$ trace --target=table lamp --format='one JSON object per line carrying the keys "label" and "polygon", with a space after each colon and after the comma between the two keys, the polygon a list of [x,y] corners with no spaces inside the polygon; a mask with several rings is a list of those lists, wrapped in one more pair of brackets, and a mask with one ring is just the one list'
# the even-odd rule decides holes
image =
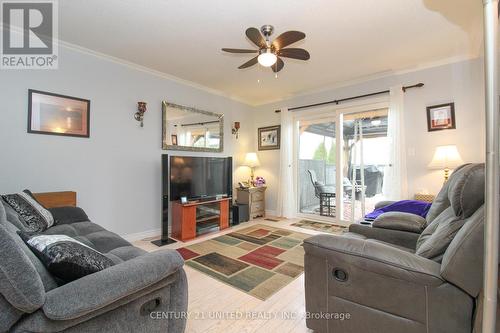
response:
{"label": "table lamp", "polygon": [[251,183],[253,186],[254,178],[254,168],[258,166],[259,166],[259,161],[256,153],[252,152],[246,154],[245,159],[243,165],[249,167],[251,170]]}
{"label": "table lamp", "polygon": [[444,170],[444,182],[448,181],[449,175],[449,171],[463,164],[464,163],[457,149],[456,145],[446,145],[444,146],[437,146],[432,160],[428,166],[431,169],[435,169]]}

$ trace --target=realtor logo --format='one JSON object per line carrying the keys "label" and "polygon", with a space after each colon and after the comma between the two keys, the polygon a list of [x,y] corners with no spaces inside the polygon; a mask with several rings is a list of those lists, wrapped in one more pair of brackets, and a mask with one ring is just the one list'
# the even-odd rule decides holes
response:
{"label": "realtor logo", "polygon": [[48,0],[46,1],[32,1],[28,2],[20,1],[3,1],[1,4],[2,32],[0,69],[57,69],[58,61],[58,57],[57,34],[58,30],[57,23],[57,4],[56,0]]}

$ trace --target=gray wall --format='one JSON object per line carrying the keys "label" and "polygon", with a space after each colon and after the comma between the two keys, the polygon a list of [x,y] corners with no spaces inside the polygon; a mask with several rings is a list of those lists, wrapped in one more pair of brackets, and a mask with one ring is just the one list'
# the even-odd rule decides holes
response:
{"label": "gray wall", "polygon": [[[425,87],[408,91],[405,95],[405,126],[408,172],[409,194],[424,190],[435,194],[441,188],[443,176],[442,172],[428,169],[427,165],[431,161],[436,145],[456,144],[465,162],[484,162],[485,150],[483,71],[482,61],[478,59],[404,73],[311,94],[301,95],[282,101],[261,106],[254,112],[255,128],[279,124],[279,115],[273,111],[283,107],[291,107],[315,103],[383,90],[397,84],[407,85],[421,82],[425,83]],[[279,170],[279,150],[272,151],[259,151],[259,157],[262,166],[255,173],[266,178],[268,185],[266,196],[267,209],[271,211],[276,210],[276,205]],[[426,113],[426,106],[454,101],[457,129],[432,132],[427,132]],[[282,145],[291,143],[282,142]]]}
{"label": "gray wall", "polygon": [[[385,89],[396,84],[426,83],[424,88],[411,90],[405,95],[405,101],[409,189],[410,195],[423,189],[436,194],[442,183],[442,172],[427,169],[436,145],[456,143],[465,162],[484,161],[484,102],[482,61],[478,60],[467,61],[390,76],[353,85],[295,97],[291,99],[254,108],[215,94],[96,56],[64,48],[60,48],[60,70],[16,71],[0,71],[0,78],[0,139],[3,145],[0,167],[0,193],[16,192],[26,188],[39,191],[74,190],[78,192],[79,204],[86,209],[93,220],[120,234],[147,233],[160,228],[160,155],[165,152],[161,150],[161,101],[165,99],[177,103],[225,114],[225,153],[209,155],[234,156],[234,182],[249,179],[248,168],[240,166],[246,152],[256,150],[255,138],[258,127],[279,124],[279,115],[272,111],[278,108],[313,103]],[[28,88],[91,99],[91,139],[26,134]],[[256,170],[256,175],[265,177],[268,184],[266,196],[267,210],[275,211],[279,166],[279,150],[259,152],[261,167]],[[455,101],[457,129],[427,133],[425,106]],[[149,102],[144,129],[133,118],[137,101]],[[233,121],[241,121],[240,140],[229,134]]]}
{"label": "gray wall", "polygon": [[[46,191],[73,190],[78,192],[78,201],[94,221],[113,231],[123,235],[148,232],[160,228],[161,173],[160,166],[161,154],[166,152],[161,150],[161,101],[166,99],[171,102],[225,114],[225,132],[224,153],[209,155],[235,156],[234,166],[238,165],[247,149],[253,149],[254,134],[250,119],[250,108],[244,104],[183,84],[92,55],[61,47],[59,70],[0,71],[0,141],[2,145],[0,164],[0,193],[12,193],[28,188],[35,192]],[[27,134],[28,88],[91,99],[91,135],[90,139]],[[138,122],[133,119],[139,101],[146,101],[148,105],[144,128],[140,128]],[[230,133],[231,123],[239,120],[242,126],[238,141]],[[235,180],[248,177],[248,169],[235,167]]]}

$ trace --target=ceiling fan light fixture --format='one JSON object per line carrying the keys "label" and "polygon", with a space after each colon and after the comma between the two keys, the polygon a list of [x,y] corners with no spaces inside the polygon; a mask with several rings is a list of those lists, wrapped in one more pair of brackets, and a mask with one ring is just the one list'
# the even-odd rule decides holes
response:
{"label": "ceiling fan light fixture", "polygon": [[238,67],[238,69],[245,69],[258,64],[264,67],[270,68],[274,72],[276,78],[278,73],[284,68],[284,62],[282,58],[288,58],[300,60],[309,60],[310,56],[307,50],[300,48],[286,48],[290,45],[304,39],[306,35],[302,32],[293,30],[287,31],[281,34],[271,42],[270,38],[274,29],[272,25],[264,25],[260,30],[254,27],[246,29],[245,34],[248,40],[259,48],[255,50],[247,49],[222,48],[222,51],[230,53],[257,53],[255,56]]}
{"label": "ceiling fan light fixture", "polygon": [[277,55],[272,52],[270,48],[269,48],[262,50],[257,59],[259,64],[265,67],[270,67],[275,64],[277,60]]}

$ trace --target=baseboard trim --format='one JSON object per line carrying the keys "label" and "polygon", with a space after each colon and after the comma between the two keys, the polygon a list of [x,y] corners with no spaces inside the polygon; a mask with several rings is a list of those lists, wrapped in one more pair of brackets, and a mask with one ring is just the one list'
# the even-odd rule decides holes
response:
{"label": "baseboard trim", "polygon": [[274,210],[266,210],[265,212],[266,216],[277,217],[278,217],[277,214],[278,213]]}
{"label": "baseboard trim", "polygon": [[157,228],[159,229],[155,229],[141,232],[124,235],[121,235],[121,237],[130,242],[132,242],[140,240],[147,238],[161,235],[161,228]]}

